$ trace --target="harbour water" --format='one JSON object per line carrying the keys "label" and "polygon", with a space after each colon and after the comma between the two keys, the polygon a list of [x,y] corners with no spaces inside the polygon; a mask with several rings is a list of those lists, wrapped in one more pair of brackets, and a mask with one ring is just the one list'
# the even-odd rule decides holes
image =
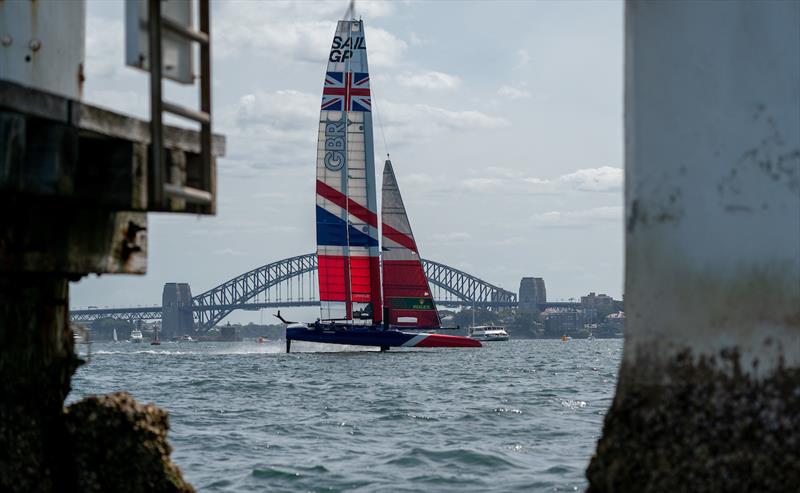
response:
{"label": "harbour water", "polygon": [[486,344],[480,349],[418,349],[387,352],[346,351],[330,346],[322,353],[299,352],[320,346],[294,343],[292,355],[283,354],[283,343],[166,343],[156,346],[127,343],[96,343],[91,346],[91,362],[76,372],[70,402],[89,394],[128,390],[139,402],[152,402],[170,411],[172,455],[188,480],[200,491],[344,491],[385,492],[416,491],[500,492],[521,491],[582,491],[586,486],[584,470],[599,437],[604,416],[613,396],[622,349],[622,340],[516,340]]}

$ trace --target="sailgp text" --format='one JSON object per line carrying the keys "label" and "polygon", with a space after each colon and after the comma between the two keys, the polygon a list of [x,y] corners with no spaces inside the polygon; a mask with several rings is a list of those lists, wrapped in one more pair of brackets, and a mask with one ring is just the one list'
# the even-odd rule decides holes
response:
{"label": "sailgp text", "polygon": [[353,52],[352,50],[366,49],[363,37],[348,37],[345,39],[339,36],[335,36],[333,42],[332,49],[329,56],[329,62],[342,62],[352,58]]}

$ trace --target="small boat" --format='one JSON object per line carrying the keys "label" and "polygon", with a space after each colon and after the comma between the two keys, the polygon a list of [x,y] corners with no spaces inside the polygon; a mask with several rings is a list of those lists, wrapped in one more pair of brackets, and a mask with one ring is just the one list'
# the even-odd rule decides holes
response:
{"label": "small boat", "polygon": [[183,335],[177,340],[180,342],[195,342],[195,340],[189,335]]}
{"label": "small boat", "polygon": [[572,337],[565,334],[564,336],[563,334],[561,338],[562,342],[567,342],[573,339],[572,338]]}
{"label": "small boat", "polygon": [[112,338],[114,342],[118,342],[118,338],[116,328],[113,328],[112,334]]}
{"label": "small boat", "polygon": [[509,335],[503,327],[485,325],[483,326],[474,326],[468,328],[468,336],[479,341],[505,341],[509,340]]}
{"label": "small boat", "polygon": [[[319,296],[322,316],[315,322],[306,324],[290,322],[277,315],[286,325],[286,349],[289,353],[292,340],[333,344],[375,346],[385,351],[392,347],[481,347],[480,341],[467,337],[430,333],[442,327],[406,212],[392,165],[387,155],[382,178],[382,214],[378,215],[373,139],[371,81],[368,66],[363,22],[355,17],[352,4],[345,19],[338,22],[329,55],[322,95],[320,118],[317,126],[316,225]],[[418,332],[402,332],[410,328]]]}
{"label": "small boat", "polygon": [[262,344],[263,344],[267,342],[267,338],[263,336],[261,336],[257,338],[257,343]]}
{"label": "small boat", "polygon": [[140,329],[133,329],[130,334],[130,342],[135,343],[142,343],[143,341],[143,335]]}
{"label": "small boat", "polygon": [[154,328],[154,334],[153,339],[150,344],[153,345],[161,345],[161,342],[159,338],[159,327],[156,325]]}

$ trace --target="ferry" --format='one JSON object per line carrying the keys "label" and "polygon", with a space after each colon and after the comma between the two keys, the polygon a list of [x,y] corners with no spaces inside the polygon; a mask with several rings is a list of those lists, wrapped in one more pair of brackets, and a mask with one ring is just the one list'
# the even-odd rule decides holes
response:
{"label": "ferry", "polygon": [[142,343],[143,341],[143,335],[140,329],[133,329],[130,334],[130,342],[137,343]]}
{"label": "ferry", "polygon": [[468,328],[468,336],[473,339],[481,341],[505,341],[509,340],[509,335],[503,327],[484,325],[482,326],[473,326]]}

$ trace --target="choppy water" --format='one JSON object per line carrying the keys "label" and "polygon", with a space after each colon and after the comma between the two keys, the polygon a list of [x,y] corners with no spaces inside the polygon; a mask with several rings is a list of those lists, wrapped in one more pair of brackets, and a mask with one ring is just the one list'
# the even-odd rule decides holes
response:
{"label": "choppy water", "polygon": [[[127,390],[142,402],[153,402],[171,411],[173,458],[189,481],[201,491],[454,491],[463,492],[570,491],[585,489],[584,469],[599,437],[603,416],[612,400],[622,345],[622,340],[572,341],[518,340],[485,344],[481,349],[437,349],[366,352],[282,353],[283,345],[247,343],[165,343],[158,347],[120,343],[92,344],[92,362],[76,372],[70,401],[88,394]],[[295,342],[298,351],[314,346]]]}

